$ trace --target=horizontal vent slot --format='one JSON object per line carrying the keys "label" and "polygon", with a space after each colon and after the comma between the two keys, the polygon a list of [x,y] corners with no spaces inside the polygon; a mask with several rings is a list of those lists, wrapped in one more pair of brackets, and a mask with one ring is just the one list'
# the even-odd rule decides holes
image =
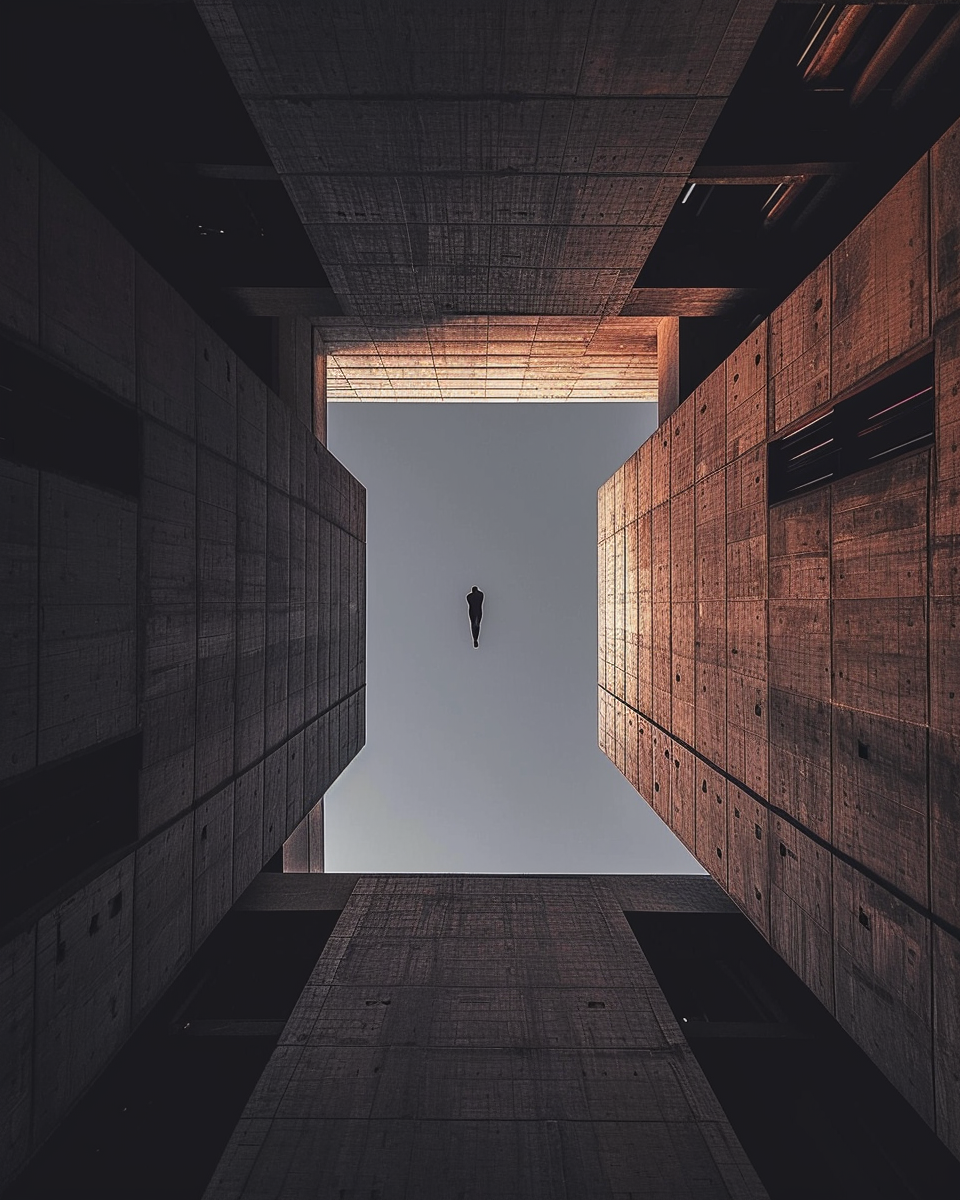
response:
{"label": "horizontal vent slot", "polygon": [[918,450],[933,442],[935,414],[933,356],[929,355],[837,405],[829,412],[769,445],[769,503],[774,504],[896,457]]}

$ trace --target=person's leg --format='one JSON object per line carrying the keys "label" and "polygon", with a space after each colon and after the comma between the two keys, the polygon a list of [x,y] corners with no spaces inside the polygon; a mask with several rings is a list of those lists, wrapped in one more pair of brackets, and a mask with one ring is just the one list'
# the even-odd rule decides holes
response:
{"label": "person's leg", "polygon": [[475,646],[478,646],[478,642],[480,626],[480,621],[472,618],[471,623],[471,630]]}

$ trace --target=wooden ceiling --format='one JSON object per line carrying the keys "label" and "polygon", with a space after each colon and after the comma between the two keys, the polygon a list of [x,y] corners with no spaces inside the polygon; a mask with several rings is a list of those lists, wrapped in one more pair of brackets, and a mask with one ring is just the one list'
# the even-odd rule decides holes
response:
{"label": "wooden ceiling", "polygon": [[[615,396],[649,398],[656,361],[646,313],[629,326],[619,319],[633,286],[773,5],[773,0],[411,0],[336,0],[320,5],[264,0],[197,0],[200,12],[314,246],[347,321],[321,323],[334,355],[329,396],[412,398],[421,386],[439,398],[498,399],[516,383],[526,398],[599,398],[607,383]],[[412,345],[401,351],[401,336],[380,337],[384,327],[407,330]],[[483,374],[467,386],[461,378],[483,362]],[[617,343],[617,355],[590,347]],[[633,328],[637,346],[620,345]]]}
{"label": "wooden ceiling", "polygon": [[319,326],[328,354],[327,396],[330,401],[447,401],[544,402],[657,401],[656,319],[644,318],[518,317],[454,317],[431,323],[384,319],[373,322],[354,318],[326,319]]}

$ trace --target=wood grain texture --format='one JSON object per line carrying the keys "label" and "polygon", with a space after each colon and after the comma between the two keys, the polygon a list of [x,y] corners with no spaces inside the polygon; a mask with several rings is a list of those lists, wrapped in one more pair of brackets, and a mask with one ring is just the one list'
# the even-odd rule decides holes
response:
{"label": "wood grain texture", "polygon": [[771,314],[769,321],[769,389],[770,433],[776,433],[811,413],[830,399],[831,276],[828,258]]}
{"label": "wood grain texture", "polygon": [[669,422],[659,428],[651,437],[651,460],[652,482],[651,504],[654,508],[668,501],[671,494],[670,460],[671,456],[671,426]]}
{"label": "wood grain texture", "polygon": [[837,847],[925,906],[929,892],[927,768],[927,737],[924,728],[910,723],[891,721],[872,714],[857,713],[835,706],[833,713],[832,748],[833,786],[833,840]]}
{"label": "wood grain texture", "polygon": [[[931,1119],[934,1087],[930,1071],[929,928],[889,890],[844,865],[841,854],[954,925],[960,918],[955,862],[960,846],[956,769],[960,726],[960,324],[951,254],[956,188],[947,168],[955,159],[959,125],[933,153],[933,294],[929,278],[927,160],[921,160],[831,256],[693,394],[693,536],[689,529],[684,405],[651,440],[651,715],[665,728],[652,733],[653,805],[674,829],[691,829],[697,854],[788,961],[926,1118]],[[770,507],[767,494],[767,441],[923,351],[934,330],[937,435],[933,447],[842,478],[832,484]],[[724,862],[716,861],[714,813],[695,785],[690,814],[683,787],[664,768],[678,758],[671,734],[703,755],[695,770],[728,772]],[[694,711],[688,706],[689,544],[693,546]],[[719,423],[712,402],[723,393],[724,472],[715,468]],[[859,929],[877,929],[882,935],[865,958]],[[657,510],[656,498],[670,495],[672,511]],[[768,815],[767,802],[790,818]]]}
{"label": "wood grain texture", "polygon": [[726,456],[728,463],[765,442],[767,425],[767,344],[768,322],[764,321],[748,336],[726,361]]}
{"label": "wood grain texture", "polygon": [[637,743],[636,753],[637,761],[637,773],[638,777],[637,788],[640,794],[647,803],[652,805],[651,797],[653,789],[653,726],[641,717],[637,717],[636,723]]}
{"label": "wood grain texture", "polygon": [[727,782],[723,776],[699,760],[696,764],[695,791],[695,853],[698,860],[722,886],[727,887]]}
{"label": "wood grain texture", "polygon": [[652,559],[653,581],[652,605],[653,669],[652,690],[653,707],[651,715],[662,724],[669,726],[672,688],[671,613],[670,596],[670,507],[665,503],[653,509],[652,530]]}
{"label": "wood grain texture", "polygon": [[653,504],[652,493],[653,482],[652,473],[653,439],[648,438],[637,451],[637,509],[638,517],[648,513]]}
{"label": "wood grain texture", "polygon": [[934,451],[935,470],[934,481],[938,491],[943,489],[944,497],[956,489],[956,479],[960,474],[960,319],[952,319],[937,330],[934,345],[936,424],[936,435]]}
{"label": "wood grain texture", "polygon": [[723,364],[711,373],[695,391],[691,400],[694,407],[695,438],[694,457],[694,471],[696,480],[702,479],[721,469],[726,461],[726,370]]}
{"label": "wood grain texture", "polygon": [[691,853],[695,853],[696,835],[695,804],[696,800],[696,757],[674,739],[672,749],[672,758],[673,777],[671,793],[671,814],[669,823],[674,832]]}
{"label": "wood grain texture", "polygon": [[935,926],[933,932],[934,1025],[934,1077],[937,1133],[955,1155],[960,1153],[960,1021],[955,1000],[960,988],[960,944],[947,932]]}
{"label": "wood grain texture", "polygon": [[670,459],[671,495],[675,496],[690,489],[694,481],[694,455],[695,413],[694,398],[690,397],[681,403],[679,407],[669,420],[670,440]]}
{"label": "wood grain texture", "polygon": [[726,603],[723,599],[698,602],[696,606],[695,645],[695,652],[698,662],[727,668],[727,636]]}
{"label": "wood grain texture", "polygon": [[718,471],[702,479],[695,488],[695,550],[696,562],[695,595],[698,602],[724,600],[726,596],[726,512],[725,479],[723,472]]}
{"label": "wood grain texture", "polygon": [[637,663],[637,706],[640,711],[648,714],[652,712],[653,629],[652,514],[647,510],[637,521],[637,586],[636,611]]}
{"label": "wood grain texture", "polygon": [[766,682],[731,669],[727,673],[726,706],[726,767],[731,776],[766,798],[768,794],[768,711]]}
{"label": "wood grain texture", "polygon": [[672,496],[669,508],[670,518],[670,592],[672,602],[686,603],[695,600],[695,556],[694,489],[690,487]]}
{"label": "wood grain texture", "polygon": [[690,601],[684,602],[677,601],[671,607],[671,728],[677,736],[688,744],[694,744],[696,682],[695,635],[696,605]]}
{"label": "wood grain texture", "polygon": [[636,521],[638,510],[637,494],[638,486],[637,482],[639,449],[623,464],[623,522],[627,527]]}
{"label": "wood grain texture", "polygon": [[635,710],[638,705],[638,667],[640,650],[638,622],[638,601],[639,593],[638,570],[638,524],[635,520],[625,528],[625,568],[623,618],[624,622],[624,650],[625,702]]}
{"label": "wood grain texture", "polygon": [[899,600],[879,599],[834,600],[833,605],[833,699],[846,706],[904,721],[925,724],[927,719],[927,635],[926,602],[921,598]]}
{"label": "wood grain texture", "polygon": [[780,818],[773,816],[771,820],[770,940],[772,945],[827,1009],[832,1011],[834,1006],[832,873],[832,857],[829,851]]}
{"label": "wood grain texture", "polygon": [[832,287],[831,384],[834,395],[840,394],[930,336],[928,161],[925,155],[831,255]]}
{"label": "wood grain texture", "polygon": [[960,187],[957,180],[960,175],[960,123],[955,123],[935,144],[930,153],[930,178],[932,221],[931,238],[931,257],[933,270],[932,291],[933,318],[937,323],[955,315],[960,307],[960,268],[958,264],[958,232],[960,228]]}
{"label": "wood grain texture", "polygon": [[727,783],[727,853],[728,889],[731,896],[766,937],[769,931],[769,882],[767,813],[765,808],[734,785]]}
{"label": "wood grain texture", "polygon": [[830,599],[831,489],[822,488],[803,496],[794,498],[771,508],[769,518],[769,587],[771,599]]}
{"label": "wood grain texture", "polygon": [[819,836],[829,839],[832,833],[832,752],[831,707],[828,701],[771,686],[769,692],[769,756],[770,770],[769,797],[770,801]]}
{"label": "wood grain texture", "polygon": [[882,888],[837,859],[833,866],[836,1005],[837,1019],[929,1124],[933,1122],[931,966],[931,924]]}
{"label": "wood grain texture", "polygon": [[929,810],[930,832],[930,904],[932,911],[955,926],[960,927],[960,887],[956,867],[957,857],[960,851],[960,738],[955,734],[931,728],[929,735]]}
{"label": "wood grain texture", "polygon": [[763,681],[767,675],[767,601],[754,599],[742,600],[730,599],[727,604],[727,660],[730,670]]}
{"label": "wood grain texture", "polygon": [[698,659],[695,664],[696,682],[695,715],[696,749],[720,769],[727,769],[727,726],[726,703],[727,672],[723,666]]}
{"label": "wood grain texture", "polygon": [[673,811],[672,790],[674,774],[673,759],[673,740],[661,730],[653,726],[652,731],[652,778],[653,782],[652,793],[649,799],[651,806],[666,824],[671,825]]}
{"label": "wood grain texture", "polygon": [[832,484],[831,539],[832,594],[836,599],[873,597],[924,598],[927,591],[927,548],[929,453],[924,451]]}
{"label": "wood grain texture", "polygon": [[831,698],[831,615],[829,602],[825,600],[771,600],[769,604],[769,677],[771,686],[796,692],[828,702]]}

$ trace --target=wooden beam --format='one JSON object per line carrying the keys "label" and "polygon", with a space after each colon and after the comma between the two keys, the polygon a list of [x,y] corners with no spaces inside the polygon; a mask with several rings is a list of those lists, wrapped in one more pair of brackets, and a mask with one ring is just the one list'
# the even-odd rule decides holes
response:
{"label": "wooden beam", "polygon": [[698,164],[689,175],[689,182],[701,185],[768,185],[773,186],[800,178],[815,176],[829,176],[842,175],[851,165],[845,162],[821,162],[765,164]]}

